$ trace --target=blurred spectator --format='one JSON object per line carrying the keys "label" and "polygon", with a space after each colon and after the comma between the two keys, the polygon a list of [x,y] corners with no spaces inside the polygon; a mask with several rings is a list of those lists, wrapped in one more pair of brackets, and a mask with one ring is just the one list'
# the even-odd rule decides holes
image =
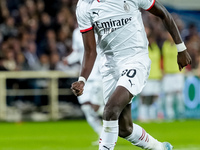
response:
{"label": "blurred spectator", "polygon": [[71,48],[71,38],[70,31],[69,27],[66,26],[66,27],[61,28],[58,33],[58,40],[57,45],[58,51],[60,55],[60,59],[61,58],[64,56],[69,55],[67,54],[71,53],[72,49]]}
{"label": "blurred spectator", "polygon": [[12,37],[14,38],[9,38],[7,41],[8,45],[11,47],[12,47],[13,50],[16,57],[17,54],[22,52],[20,40],[16,37]]}
{"label": "blurred spectator", "polygon": [[60,61],[60,57],[57,46],[57,42],[55,41],[46,41],[48,42],[46,46],[46,51],[48,55],[49,53],[49,55],[53,53],[57,53],[59,55],[59,59]]}
{"label": "blurred spectator", "polygon": [[15,71],[16,69],[16,62],[14,58],[14,53],[13,49],[12,49],[8,47],[4,52],[4,56],[3,59],[2,64],[5,69],[9,71]]}
{"label": "blurred spectator", "polygon": [[6,39],[13,36],[16,36],[18,31],[17,32],[17,28],[15,26],[15,21],[13,17],[10,17],[6,18],[6,19],[5,23],[1,24],[0,27],[0,31],[3,37],[3,39]]}
{"label": "blurred spectator", "polygon": [[43,40],[46,34],[46,32],[47,30],[52,28],[52,22],[51,18],[48,13],[43,12],[41,15],[40,20],[40,26],[38,30],[38,33],[37,38],[38,42],[41,40]]}
{"label": "blurred spectator", "polygon": [[57,67],[59,62],[59,54],[55,52],[53,53],[51,53],[50,56],[50,70],[56,70]]}
{"label": "blurred spectator", "polygon": [[200,49],[200,36],[197,34],[193,34],[195,35],[191,35],[187,42],[186,42],[188,50],[188,51],[190,54],[192,59],[192,63],[190,67],[192,68],[189,68],[190,70],[198,68],[197,67],[199,62],[198,58]]}
{"label": "blurred spectator", "polygon": [[7,4],[8,1],[5,0],[1,0],[0,3],[0,7],[1,17],[0,16],[1,21],[0,19],[1,23],[5,23],[4,22],[6,19],[7,18],[10,16],[10,13],[8,9]]}
{"label": "blurred spectator", "polygon": [[193,23],[190,23],[188,29],[185,30],[185,36],[184,34],[185,39],[184,37],[185,41],[186,41],[190,40],[192,36],[200,34],[198,32],[197,26]]}
{"label": "blurred spectator", "polygon": [[28,12],[28,16],[29,14],[30,18],[33,18],[36,14],[37,10],[36,12],[36,5],[34,1],[32,0],[26,0],[25,3],[25,7],[26,5]]}
{"label": "blurred spectator", "polygon": [[37,48],[35,43],[33,42],[29,42],[27,46],[24,51],[24,55],[28,64],[30,70],[40,70],[39,58],[38,57],[36,53]]}
{"label": "blurred spectator", "polygon": [[26,60],[23,54],[24,53],[18,53],[16,56],[16,65],[17,63],[16,71],[28,70],[29,68]]}
{"label": "blurred spectator", "polygon": [[42,70],[45,71],[49,70],[50,66],[49,59],[48,55],[44,54],[42,54],[39,59],[40,59],[40,69],[38,70]]}
{"label": "blurred spectator", "polygon": [[[50,68],[50,64],[48,55],[44,54],[42,54],[39,59],[40,59],[40,66],[39,70],[46,71],[48,71]],[[36,82],[37,87],[42,88],[47,88],[48,86],[48,79],[37,79]],[[42,103],[41,101],[40,104]]]}
{"label": "blurred spectator", "polygon": [[37,12],[39,16],[42,12],[44,12],[45,8],[45,4],[43,0],[39,0],[36,2]]}

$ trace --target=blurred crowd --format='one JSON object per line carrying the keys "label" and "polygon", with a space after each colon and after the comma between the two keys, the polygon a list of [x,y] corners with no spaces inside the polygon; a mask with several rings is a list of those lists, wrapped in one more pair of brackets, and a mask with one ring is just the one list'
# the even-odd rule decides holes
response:
{"label": "blurred crowd", "polygon": [[71,45],[72,33],[76,26],[75,9],[77,1],[75,0],[33,0],[1,0],[0,3],[0,70],[14,71],[27,70],[49,70],[68,69],[66,65],[62,63],[62,57],[69,55],[72,51]]}
{"label": "blurred crowd", "polygon": [[[73,51],[72,46],[72,35],[73,31],[77,26],[75,14],[75,11],[77,0],[6,0],[1,0],[0,3],[0,70],[14,71],[27,70],[64,70],[69,69],[72,67],[63,61],[63,57],[67,56]],[[183,38],[188,48],[189,52],[192,57],[193,61],[192,65],[187,68],[189,70],[196,69],[199,63],[200,39],[200,35],[196,26],[192,23],[187,23],[187,25],[182,21],[178,15],[172,14],[177,24]],[[144,23],[146,28],[154,33],[158,44],[160,48],[167,37],[167,33],[160,20],[146,12],[143,12]]]}

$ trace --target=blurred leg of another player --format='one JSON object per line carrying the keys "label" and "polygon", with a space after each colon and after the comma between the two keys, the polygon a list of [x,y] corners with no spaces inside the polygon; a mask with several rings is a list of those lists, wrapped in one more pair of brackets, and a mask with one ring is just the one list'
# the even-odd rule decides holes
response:
{"label": "blurred leg of another player", "polygon": [[[104,107],[103,102],[102,86],[102,82],[100,81],[88,80],[86,83],[85,88],[84,86],[84,91],[83,95],[79,96],[78,98],[79,102],[81,105],[81,109],[83,112],[88,123],[98,135],[99,137],[102,129],[102,124],[101,115],[102,117]],[[98,140],[91,143],[94,145],[99,145]]]}
{"label": "blurred leg of another player", "polygon": [[[184,117],[184,109],[185,111],[184,104],[183,94],[184,80],[184,75],[180,73],[176,73],[178,74],[166,74],[163,79],[163,87],[165,95],[165,102],[166,118],[169,119],[182,118]],[[175,108],[177,111],[177,116],[175,113]],[[173,106],[177,106],[176,108]]]}
{"label": "blurred leg of another player", "polygon": [[158,119],[158,115],[158,111],[160,111],[159,113],[162,113],[161,109],[158,108],[161,106],[157,104],[161,103],[160,100],[159,96],[160,94],[160,81],[158,80],[148,80],[146,85],[140,95],[141,95],[141,100],[139,108],[139,120],[144,121],[150,121]]}

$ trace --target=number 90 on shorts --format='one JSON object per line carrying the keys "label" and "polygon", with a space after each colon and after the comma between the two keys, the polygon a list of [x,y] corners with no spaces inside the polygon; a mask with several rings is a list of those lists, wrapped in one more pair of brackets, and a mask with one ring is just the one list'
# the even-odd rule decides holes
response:
{"label": "number 90 on shorts", "polygon": [[139,94],[141,92],[147,81],[147,79],[149,75],[149,69],[148,71],[145,67],[142,67],[138,68],[133,68],[123,69],[123,72],[122,70],[121,75],[118,81],[117,86],[122,86],[126,88],[131,94],[135,96]]}

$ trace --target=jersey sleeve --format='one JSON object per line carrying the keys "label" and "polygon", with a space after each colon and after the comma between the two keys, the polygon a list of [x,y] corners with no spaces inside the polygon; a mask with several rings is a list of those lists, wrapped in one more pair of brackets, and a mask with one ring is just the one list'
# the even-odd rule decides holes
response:
{"label": "jersey sleeve", "polygon": [[76,12],[76,16],[78,24],[80,31],[81,32],[86,32],[92,29],[93,29],[92,23],[90,17],[90,15],[88,11],[88,7],[86,3],[83,2],[81,3],[78,5],[77,4]]}
{"label": "jersey sleeve", "polygon": [[145,10],[150,10],[153,6],[154,5],[156,0],[138,0],[139,7]]}

